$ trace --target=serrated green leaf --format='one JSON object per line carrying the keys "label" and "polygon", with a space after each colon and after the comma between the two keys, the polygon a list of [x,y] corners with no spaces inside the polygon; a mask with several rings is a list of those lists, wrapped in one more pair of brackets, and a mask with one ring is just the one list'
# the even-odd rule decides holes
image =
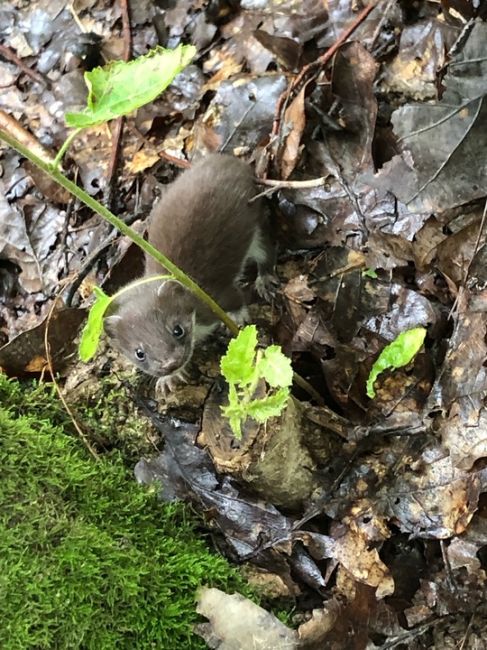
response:
{"label": "serrated green leaf", "polygon": [[421,326],[401,333],[395,340],[384,348],[378,358],[373,365],[366,384],[367,395],[371,398],[375,397],[374,383],[380,373],[389,368],[395,369],[407,365],[417,353],[423,344],[427,330]]}
{"label": "serrated green leaf", "polygon": [[103,317],[109,305],[112,301],[112,298],[103,292],[101,288],[95,286],[93,289],[96,299],[90,310],[87,321],[81,335],[79,347],[79,354],[80,358],[83,362],[87,362],[95,355],[103,328]]}
{"label": "serrated green leaf", "polygon": [[196,53],[196,47],[189,45],[180,45],[173,50],[156,47],[147,54],[129,62],[114,61],[85,73],[85,81],[88,87],[87,109],[80,113],[66,113],[65,120],[68,126],[82,128],[102,123],[131,112],[155,99],[189,63]]}
{"label": "serrated green leaf", "polygon": [[256,376],[256,371],[254,367],[255,351],[257,344],[257,329],[255,325],[249,325],[242,329],[236,337],[230,341],[226,354],[222,358],[220,364],[221,371],[228,383],[237,383],[245,385],[250,384]]}
{"label": "serrated green leaf", "polygon": [[282,351],[280,346],[276,345],[272,345],[265,349],[263,356],[257,364],[257,369],[259,376],[264,378],[269,385],[273,387],[286,387],[291,385],[293,380],[293,371],[291,365],[291,361]]}
{"label": "serrated green leaf", "polygon": [[247,406],[246,410],[246,414],[259,422],[264,422],[271,417],[279,416],[286,405],[289,397],[290,392],[290,388],[281,388],[274,394],[261,399],[251,401]]}

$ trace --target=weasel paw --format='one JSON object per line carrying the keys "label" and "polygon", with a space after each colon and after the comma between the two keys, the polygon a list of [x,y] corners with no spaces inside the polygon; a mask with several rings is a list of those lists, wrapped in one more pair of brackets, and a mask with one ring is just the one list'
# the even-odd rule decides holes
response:
{"label": "weasel paw", "polygon": [[280,283],[278,278],[274,275],[269,273],[267,274],[259,275],[256,279],[255,284],[255,288],[259,296],[270,303],[275,296]]}

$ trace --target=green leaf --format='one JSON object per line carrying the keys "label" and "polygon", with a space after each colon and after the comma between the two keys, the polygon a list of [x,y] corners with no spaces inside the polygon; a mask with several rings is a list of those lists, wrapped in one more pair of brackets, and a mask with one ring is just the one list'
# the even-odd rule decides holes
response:
{"label": "green leaf", "polygon": [[286,387],[291,385],[293,380],[293,371],[291,365],[291,360],[284,354],[279,346],[272,345],[265,349],[264,355],[257,364],[257,369],[259,376],[263,377],[270,386],[275,387]]}
{"label": "green leaf", "polygon": [[395,340],[384,348],[378,358],[373,365],[368,378],[366,386],[367,395],[371,398],[375,397],[374,383],[380,373],[387,369],[391,368],[395,369],[407,365],[417,353],[421,347],[424,341],[426,333],[426,329],[422,327],[418,327],[401,333]]}
{"label": "green leaf", "polygon": [[271,417],[279,416],[286,405],[290,392],[290,388],[284,387],[286,388],[280,388],[275,394],[266,396],[265,398],[251,401],[247,406],[246,411],[248,416],[259,422],[264,422]]}
{"label": "green leaf", "polygon": [[146,55],[129,62],[113,61],[103,67],[98,67],[84,74],[88,90],[87,107],[82,113],[66,113],[65,118],[67,126],[82,128],[102,123],[131,112],[155,99],[189,63],[196,53],[196,47],[189,45],[180,45],[173,50],[156,47]]}
{"label": "green leaf", "polygon": [[103,292],[101,288],[95,286],[93,289],[96,299],[90,310],[86,324],[82,332],[79,348],[79,354],[80,358],[83,362],[87,362],[95,355],[103,328],[103,317],[109,305],[112,301],[112,298]]}
{"label": "green leaf", "polygon": [[230,341],[227,352],[222,358],[220,364],[221,371],[228,383],[237,383],[245,385],[250,384],[256,376],[256,370],[253,364],[255,358],[257,342],[257,329],[255,325],[249,325],[242,329],[236,337]]}
{"label": "green leaf", "polygon": [[378,275],[374,269],[370,268],[368,268],[362,272],[362,276],[365,277],[367,277],[373,279],[377,279],[378,277]]}

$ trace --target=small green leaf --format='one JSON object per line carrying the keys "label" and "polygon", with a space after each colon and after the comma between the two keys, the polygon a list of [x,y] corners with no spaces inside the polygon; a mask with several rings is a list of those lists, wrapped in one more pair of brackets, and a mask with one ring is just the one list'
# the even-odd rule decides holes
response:
{"label": "small green leaf", "polygon": [[284,354],[279,346],[272,345],[265,349],[264,354],[257,365],[257,369],[259,376],[263,377],[270,386],[275,387],[286,387],[291,385],[293,380],[293,371],[291,365],[291,360]]}
{"label": "small green leaf", "polygon": [[112,301],[112,298],[105,294],[101,288],[95,286],[93,289],[96,299],[89,312],[88,319],[82,332],[79,347],[79,353],[80,359],[84,362],[89,361],[95,354],[103,328],[103,317],[109,305]]}
{"label": "small green leaf", "polygon": [[196,53],[196,47],[189,45],[180,45],[173,50],[156,47],[147,54],[129,62],[113,61],[103,67],[98,67],[84,74],[88,90],[87,107],[82,113],[66,113],[65,118],[67,126],[82,128],[102,123],[131,112],[155,99],[189,63]]}
{"label": "small green leaf", "polygon": [[371,398],[375,397],[374,383],[380,373],[387,369],[391,368],[395,369],[407,365],[417,353],[421,347],[424,341],[426,333],[426,329],[422,327],[418,327],[401,333],[394,341],[385,347],[373,365],[368,378],[366,386],[367,395]]}
{"label": "small green leaf", "polygon": [[265,398],[251,401],[247,406],[246,412],[248,416],[259,422],[264,422],[271,417],[279,416],[284,408],[288,400],[290,392],[290,388],[280,388],[275,394],[266,396]]}
{"label": "small green leaf", "polygon": [[375,270],[371,268],[368,268],[362,272],[362,276],[365,277],[367,277],[373,279],[377,279],[378,277],[378,275]]}
{"label": "small green leaf", "polygon": [[255,358],[257,342],[257,329],[255,325],[249,325],[242,329],[236,337],[230,341],[227,352],[222,358],[220,364],[221,371],[228,383],[237,383],[245,385],[251,383],[256,375],[256,371],[253,364]]}

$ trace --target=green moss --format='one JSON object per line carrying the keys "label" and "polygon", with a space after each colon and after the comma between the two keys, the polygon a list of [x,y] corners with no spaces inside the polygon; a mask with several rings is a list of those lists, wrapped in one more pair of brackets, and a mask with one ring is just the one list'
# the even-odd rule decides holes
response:
{"label": "green moss", "polygon": [[191,631],[195,619],[194,596],[198,585],[209,584],[227,590],[247,591],[241,577],[221,558],[211,553],[195,533],[193,520],[181,504],[161,504],[154,493],[137,485],[118,452],[105,455],[100,462],[95,462],[77,439],[66,431],[61,409],[49,390],[43,387],[27,388],[0,376],[0,646],[2,650],[61,649],[80,648],[98,650],[151,648],[164,649],[205,647]]}

